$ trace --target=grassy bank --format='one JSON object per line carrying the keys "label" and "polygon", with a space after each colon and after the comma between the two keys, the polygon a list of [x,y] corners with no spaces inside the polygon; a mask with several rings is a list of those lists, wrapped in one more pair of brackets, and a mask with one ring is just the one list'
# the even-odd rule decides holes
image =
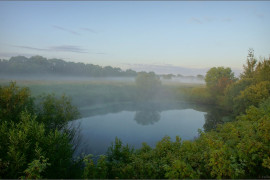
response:
{"label": "grassy bank", "polygon": [[[72,98],[73,104],[79,108],[87,106],[99,106],[103,104],[123,103],[130,102],[135,102],[140,94],[137,93],[135,82],[133,81],[115,81],[105,80],[101,81],[97,80],[85,81],[87,80],[81,81],[67,80],[63,81],[51,80],[16,80],[16,84],[21,87],[28,87],[34,97],[38,97],[40,95],[53,93],[57,96],[64,94]],[[199,84],[194,84],[174,82],[168,82],[164,81],[154,101],[161,102],[191,100],[194,95],[194,89],[203,89],[205,85]],[[0,79],[0,85],[8,85],[10,82],[10,80]],[[196,96],[200,96],[200,92],[198,92]]]}

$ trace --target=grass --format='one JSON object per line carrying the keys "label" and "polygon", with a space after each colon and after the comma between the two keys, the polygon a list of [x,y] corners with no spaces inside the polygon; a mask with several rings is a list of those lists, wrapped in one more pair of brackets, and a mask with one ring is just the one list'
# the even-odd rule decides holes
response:
{"label": "grass", "polygon": [[[44,94],[53,93],[57,96],[64,94],[72,98],[73,104],[80,108],[87,106],[99,106],[103,104],[111,104],[116,103],[131,102],[136,101],[137,97],[137,93],[135,83],[134,81],[119,81],[101,80],[103,81],[95,80],[88,81],[86,80],[79,80],[81,81],[69,80],[60,81],[54,80],[16,80],[17,85],[21,87],[27,87],[31,90],[31,94],[35,97]],[[174,82],[168,82],[164,81],[161,89],[158,95],[158,99],[162,102],[167,101],[174,101],[187,100],[187,98],[193,90],[193,89],[204,88],[204,85],[200,84],[194,84]],[[0,79],[0,85],[8,85],[10,82],[10,80]]]}

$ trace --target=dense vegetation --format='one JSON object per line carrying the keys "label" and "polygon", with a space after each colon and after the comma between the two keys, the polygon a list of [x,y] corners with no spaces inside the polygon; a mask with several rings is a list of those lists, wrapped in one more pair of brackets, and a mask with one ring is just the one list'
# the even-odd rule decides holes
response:
{"label": "dense vegetation", "polygon": [[[236,79],[229,68],[219,67],[210,68],[205,78],[206,86],[193,88],[185,93],[189,100],[209,104],[215,104],[230,112],[233,120],[218,126],[214,129],[207,132],[200,132],[200,136],[192,141],[183,141],[178,136],[173,142],[170,137],[165,137],[152,148],[144,143],[141,148],[136,150],[128,145],[124,145],[117,137],[105,155],[98,156],[97,162],[92,155],[83,156],[83,159],[74,160],[72,156],[75,147],[76,130],[68,127],[68,121],[77,118],[78,114],[76,108],[72,106],[69,99],[65,96],[57,98],[53,95],[45,95],[37,101],[31,98],[28,88],[19,88],[13,83],[0,89],[0,109],[1,137],[0,156],[1,178],[120,178],[232,178],[267,178],[270,174],[270,60],[255,61],[253,53],[249,53],[248,59],[240,78]],[[150,73],[141,73],[136,80],[137,93],[155,94],[159,89],[161,80]]]}
{"label": "dense vegetation", "polygon": [[42,76],[46,75],[55,76],[55,75],[62,76],[75,76],[98,77],[134,77],[138,74],[136,72],[130,69],[124,71],[119,68],[114,68],[110,66],[102,67],[98,65],[79,63],[69,62],[59,59],[47,59],[43,57],[39,56],[33,56],[29,58],[22,56],[11,57],[9,60],[0,60],[0,73],[4,75],[37,75]]}
{"label": "dense vegetation", "polygon": [[8,87],[0,87],[0,135],[1,133],[0,140],[0,178],[36,178],[40,178],[44,177],[49,178],[64,178],[75,177],[80,164],[73,159],[73,153],[77,145],[72,141],[76,141],[76,133],[77,129],[68,126],[68,121],[78,118],[78,113],[77,108],[71,105],[68,97],[62,96],[61,98],[57,98],[53,95],[44,95],[36,105],[34,100],[30,95],[28,88],[18,88],[15,83],[11,83]]}

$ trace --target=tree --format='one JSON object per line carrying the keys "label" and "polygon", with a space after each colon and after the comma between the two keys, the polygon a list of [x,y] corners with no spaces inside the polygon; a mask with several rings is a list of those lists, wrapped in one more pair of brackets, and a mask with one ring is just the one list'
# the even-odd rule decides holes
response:
{"label": "tree", "polygon": [[199,80],[204,80],[205,77],[202,75],[199,74],[195,77]]}
{"label": "tree", "polygon": [[[20,88],[15,85],[15,83],[11,83],[8,87],[0,87],[0,156],[0,178],[13,178],[13,179],[22,177],[29,178],[69,178],[77,172],[79,165],[73,159],[74,145],[72,144],[72,140],[75,134],[73,129],[66,128],[67,121],[77,117],[77,110],[72,106],[70,101],[65,97],[59,100],[51,96],[46,97],[40,107],[42,107],[40,111],[38,111],[33,102],[30,92],[27,88]],[[39,119],[36,117],[38,113]],[[44,118],[40,116],[44,114]]]}
{"label": "tree", "polygon": [[210,92],[215,96],[220,95],[224,95],[224,91],[226,87],[234,81],[235,81],[234,73],[232,72],[230,68],[218,67],[212,67],[207,73],[205,79],[206,85]]}
{"label": "tree", "polygon": [[239,80],[234,83],[230,84],[225,90],[225,97],[224,108],[225,108],[232,111],[234,109],[235,105],[234,99],[238,96],[241,92],[242,91],[249,87],[253,83],[253,79],[249,78],[244,78]]}
{"label": "tree", "polygon": [[151,100],[154,98],[158,91],[161,85],[161,82],[159,77],[153,72],[148,73],[146,72],[140,72],[136,78],[135,82],[136,84],[137,89],[138,97],[140,100]]}
{"label": "tree", "polygon": [[[20,122],[16,123],[13,122],[9,123],[5,121],[1,123],[0,134],[1,134],[0,141],[1,142],[0,151],[1,163],[5,166],[1,167],[0,176],[2,178],[11,178],[15,179],[25,175],[28,177],[30,172],[34,173],[36,176],[50,178],[64,178],[69,176],[69,171],[67,171],[72,165],[72,157],[73,153],[72,146],[69,142],[68,136],[66,133],[62,133],[56,130],[52,130],[47,133],[43,124],[38,123],[36,120],[36,116],[30,114],[26,112],[21,112]],[[41,165],[42,172],[33,172],[31,169],[32,166],[38,166]],[[38,163],[41,159],[41,163],[42,164]],[[37,173],[42,173],[40,174],[36,174]]]}
{"label": "tree", "polygon": [[256,71],[255,69],[254,75],[256,82],[266,81],[270,81],[270,59],[264,59],[264,60],[259,62],[256,67]]}
{"label": "tree", "polygon": [[132,154],[134,153],[134,149],[133,147],[129,147],[128,144],[125,147],[123,144],[121,140],[116,137],[115,140],[115,142],[109,147],[107,152],[108,168],[108,177],[111,178],[119,178],[121,179],[126,178],[130,178],[130,176],[128,175],[132,174],[133,169],[129,167],[131,166],[127,166],[128,164],[132,162]]}
{"label": "tree", "polygon": [[176,76],[172,74],[165,74],[160,76],[164,78],[164,79],[168,79],[169,80],[173,78],[174,77]]}
{"label": "tree", "polygon": [[254,57],[254,51],[251,47],[248,51],[248,53],[246,65],[243,66],[244,70],[242,74],[239,76],[243,79],[244,78],[254,78],[254,73],[257,61]]}
{"label": "tree", "polygon": [[248,107],[252,105],[254,106],[258,106],[260,102],[261,102],[266,99],[270,96],[270,82],[268,81],[264,81],[250,86],[249,87],[242,91],[240,93],[237,97],[234,98],[234,111],[238,114],[243,113]]}
{"label": "tree", "polygon": [[115,77],[122,76],[130,76],[135,77],[138,73],[132,70],[123,71],[119,68],[114,68],[110,66],[102,67],[97,65],[80,63],[69,62],[59,59],[48,59],[41,56],[33,56],[29,58],[22,56],[15,56],[17,57],[12,57],[8,60],[0,60],[0,73],[4,75],[40,75],[42,76],[50,74],[51,75],[60,75],[64,76],[68,75],[70,76],[97,77],[102,77],[111,76]]}
{"label": "tree", "polygon": [[62,129],[67,127],[66,126],[69,121],[77,119],[79,116],[79,112],[77,108],[71,104],[71,99],[67,97],[64,95],[61,96],[61,98],[56,98],[54,94],[48,94],[50,95],[45,95],[41,96],[40,101],[37,106],[37,117],[38,121],[42,123],[49,129],[53,129],[64,130]]}
{"label": "tree", "polygon": [[9,86],[5,87],[0,87],[0,121],[4,121],[15,122],[15,123],[19,122],[20,117],[20,113],[23,111],[27,111],[33,113],[34,109],[34,100],[30,95],[30,90],[27,88],[19,88],[16,84],[15,82],[11,82]]}

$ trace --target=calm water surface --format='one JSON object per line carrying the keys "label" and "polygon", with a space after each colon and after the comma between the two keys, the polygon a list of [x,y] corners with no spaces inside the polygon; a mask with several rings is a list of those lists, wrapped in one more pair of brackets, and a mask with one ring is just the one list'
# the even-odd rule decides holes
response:
{"label": "calm water surface", "polygon": [[116,136],[121,139],[124,144],[128,143],[136,148],[141,147],[142,142],[145,142],[152,147],[165,136],[170,136],[174,140],[176,136],[180,136],[184,140],[191,140],[198,136],[198,129],[204,129],[207,115],[206,109],[200,108],[195,108],[191,106],[183,105],[174,106],[163,108],[165,107],[157,107],[148,105],[147,108],[143,107],[139,108],[127,108],[127,106],[109,108],[99,108],[99,110],[93,110],[87,117],[74,121],[75,124],[80,123],[81,131],[80,133],[81,137],[81,142],[77,153],[82,153],[98,155],[106,153],[107,149],[115,139]]}

